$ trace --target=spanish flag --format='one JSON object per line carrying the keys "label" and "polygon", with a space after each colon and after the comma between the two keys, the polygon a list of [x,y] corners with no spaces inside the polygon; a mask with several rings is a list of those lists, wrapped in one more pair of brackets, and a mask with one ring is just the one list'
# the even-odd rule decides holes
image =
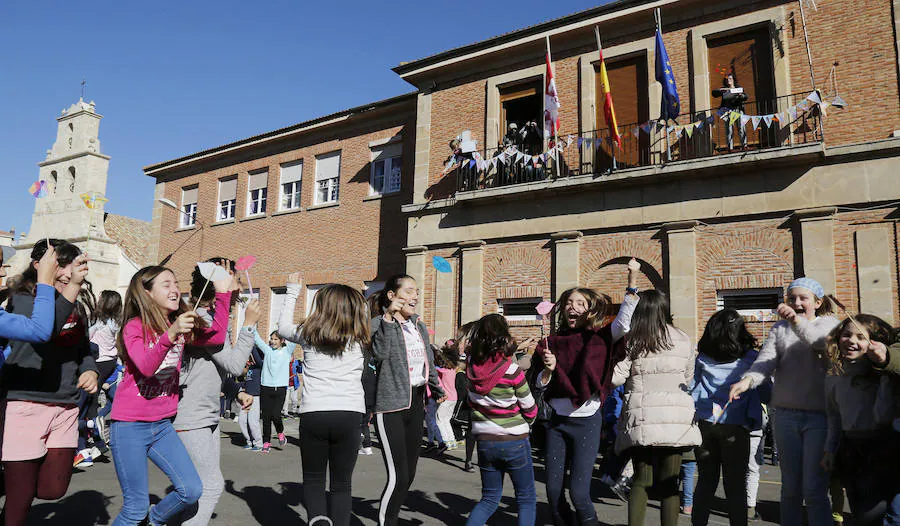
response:
{"label": "spanish flag", "polygon": [[595,34],[597,42],[600,61],[599,64],[600,86],[600,96],[602,99],[605,120],[610,133],[610,139],[615,142],[618,147],[621,148],[621,137],[618,130],[613,101],[602,49],[599,30],[595,25]]}

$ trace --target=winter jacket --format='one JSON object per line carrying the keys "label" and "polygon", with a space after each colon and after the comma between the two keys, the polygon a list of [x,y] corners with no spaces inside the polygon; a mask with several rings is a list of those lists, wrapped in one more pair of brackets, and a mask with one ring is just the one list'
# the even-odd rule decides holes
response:
{"label": "winter jacket", "polygon": [[871,436],[881,432],[891,432],[892,420],[896,415],[897,398],[900,393],[900,379],[888,374],[879,374],[866,357],[854,361],[843,360],[844,375],[826,376],[825,383],[827,405],[828,431],[825,450],[832,453],[837,453],[842,436]]}
{"label": "winter jacket", "polygon": [[887,359],[887,363],[878,368],[882,369],[887,372],[892,373],[896,375],[900,375],[900,341],[888,347]]}
{"label": "winter jacket", "polygon": [[697,356],[691,393],[695,402],[696,418],[713,423],[741,425],[752,431],[762,429],[762,407],[758,390],[751,390],[729,403],[731,385],[737,382],[752,365],[758,354],[756,350],[748,350],[744,356],[729,362],[719,362],[702,353]]}
{"label": "winter jacket", "polygon": [[626,357],[615,366],[612,382],[614,386],[625,385],[624,404],[619,423],[615,449],[617,454],[635,446],[685,447],[701,445],[701,435],[694,421],[695,407],[688,387],[693,380],[695,356],[690,338],[683,332],[669,325],[669,336],[673,344],[672,348],[641,356],[634,360]]}
{"label": "winter jacket", "polygon": [[[386,321],[380,316],[371,320],[372,349],[377,369],[376,373],[377,379],[375,412],[379,413],[400,411],[410,407],[412,392],[406,346],[400,323]],[[434,365],[434,358],[426,326],[414,315],[412,319],[418,328],[424,344],[428,374],[426,389],[429,396],[436,399],[444,396]]]}
{"label": "winter jacket", "polygon": [[[91,354],[86,325],[78,316],[74,304],[56,292],[54,304],[55,313],[52,333],[47,343],[31,343],[25,340],[10,340],[11,351],[2,370],[3,386],[7,399],[54,404],[77,404],[81,393],[77,386],[80,375],[87,371],[97,371],[95,360]],[[27,294],[16,294],[9,300],[11,312],[28,317],[33,315],[36,298]],[[39,285],[42,303],[48,293],[43,285]],[[37,336],[29,341],[40,341]]]}

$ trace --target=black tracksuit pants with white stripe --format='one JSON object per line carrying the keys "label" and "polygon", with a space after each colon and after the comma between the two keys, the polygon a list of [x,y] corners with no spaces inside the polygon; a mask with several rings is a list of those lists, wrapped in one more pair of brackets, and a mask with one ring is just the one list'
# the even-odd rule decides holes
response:
{"label": "black tracksuit pants with white stripe", "polygon": [[411,406],[407,409],[395,412],[376,414],[376,432],[381,446],[387,473],[387,481],[380,501],[378,521],[379,526],[394,526],[398,524],[399,511],[405,500],[415,476],[423,434],[424,416],[424,386],[412,389]]}

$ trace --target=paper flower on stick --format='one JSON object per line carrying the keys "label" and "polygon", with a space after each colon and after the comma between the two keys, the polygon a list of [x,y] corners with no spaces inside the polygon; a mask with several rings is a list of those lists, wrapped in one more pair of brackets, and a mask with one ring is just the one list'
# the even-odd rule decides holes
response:
{"label": "paper flower on stick", "polygon": [[47,196],[47,184],[45,180],[40,180],[33,183],[29,188],[29,192],[33,197],[38,198],[43,198]]}
{"label": "paper flower on stick", "polygon": [[543,316],[547,316],[552,310],[554,306],[554,303],[547,301],[542,301],[536,306],[536,310],[539,315]]}
{"label": "paper flower on stick", "polygon": [[433,256],[432,261],[434,267],[437,272],[444,273],[448,273],[452,272],[452,268],[450,262],[446,259],[440,256]]}
{"label": "paper flower on stick", "polygon": [[253,267],[257,261],[255,257],[256,256],[248,255],[242,257],[238,259],[235,265],[235,269],[241,271],[246,271]]}
{"label": "paper flower on stick", "polygon": [[202,276],[209,281],[218,281],[229,278],[230,276],[225,268],[212,262],[198,262],[197,266]]}
{"label": "paper flower on stick", "polygon": [[80,195],[80,197],[87,208],[92,210],[108,202],[107,198],[101,194],[97,192],[87,192]]}

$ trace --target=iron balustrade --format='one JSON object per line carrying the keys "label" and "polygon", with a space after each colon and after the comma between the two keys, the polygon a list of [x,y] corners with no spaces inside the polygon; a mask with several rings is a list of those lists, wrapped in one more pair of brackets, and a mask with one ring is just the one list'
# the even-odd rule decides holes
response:
{"label": "iron balustrade", "polygon": [[[553,158],[543,158],[507,145],[478,152],[486,163],[479,167],[472,154],[464,154],[455,170],[457,179],[457,191],[471,191],[522,184],[578,175],[604,176],[618,170],[645,167],[693,159],[699,159],[745,151],[756,151],[821,142],[821,110],[807,99],[808,92],[783,96],[767,101],[752,101],[743,103],[743,114],[748,117],[782,115],[772,119],[748,120],[742,128],[740,116],[732,123],[725,108],[716,108],[682,114],[665,124],[659,121],[618,125],[622,146],[614,146],[608,129],[591,130],[580,134],[560,133],[558,140],[565,148]],[[805,100],[808,108],[796,110],[796,117],[791,117],[790,110]],[[686,125],[691,125],[691,130],[680,128]]]}

